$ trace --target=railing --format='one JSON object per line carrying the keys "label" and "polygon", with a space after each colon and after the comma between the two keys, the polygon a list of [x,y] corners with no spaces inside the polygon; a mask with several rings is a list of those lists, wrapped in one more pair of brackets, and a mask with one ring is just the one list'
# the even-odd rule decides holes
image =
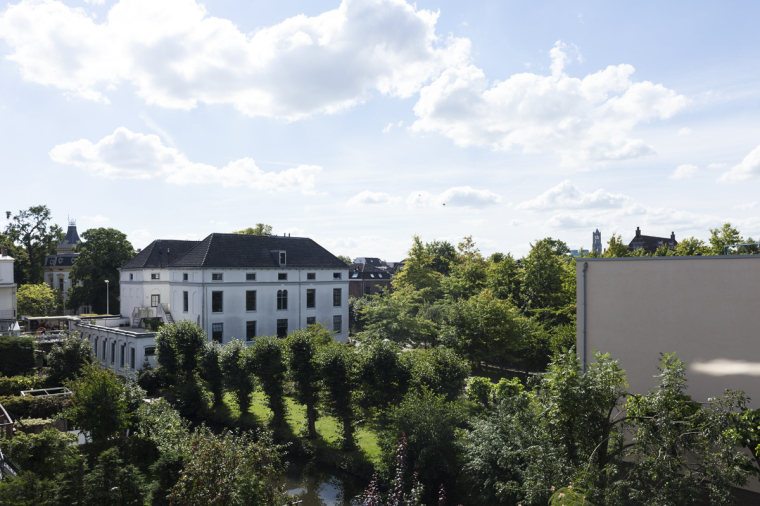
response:
{"label": "railing", "polygon": [[168,306],[168,304],[162,304],[160,302],[156,308],[156,317],[161,318],[164,323],[169,324],[168,319],[166,315],[166,311],[164,307],[165,305]]}
{"label": "railing", "polygon": [[13,437],[14,425],[13,420],[2,405],[0,403],[0,434],[10,439]]}
{"label": "railing", "polygon": [[13,477],[17,477],[20,472],[20,470],[16,464],[12,462],[9,458],[3,455],[0,450],[0,480],[2,480],[4,475],[12,476]]}

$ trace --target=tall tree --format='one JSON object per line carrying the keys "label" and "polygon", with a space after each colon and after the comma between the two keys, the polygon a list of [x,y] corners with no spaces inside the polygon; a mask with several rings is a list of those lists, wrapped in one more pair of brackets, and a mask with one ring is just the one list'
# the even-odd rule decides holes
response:
{"label": "tall tree", "polygon": [[67,382],[66,385],[73,393],[71,397],[72,406],[63,411],[63,416],[71,421],[85,432],[92,441],[103,443],[112,437],[128,428],[130,423],[129,408],[124,385],[113,371],[101,368],[96,365],[90,365],[85,375],[73,381]]}
{"label": "tall tree", "polygon": [[317,414],[315,406],[320,392],[320,372],[317,357],[318,346],[314,334],[317,329],[316,326],[311,326],[306,330],[297,330],[289,335],[286,342],[286,359],[289,375],[294,384],[297,400],[306,406],[307,423],[309,438],[313,439],[317,437],[315,425]]}
{"label": "tall tree", "polygon": [[20,285],[17,291],[18,315],[40,316],[49,315],[58,315],[62,314],[62,296],[59,290],[44,283],[38,284],[28,284]]}
{"label": "tall tree", "polygon": [[[723,255],[725,247],[731,245],[740,244],[745,242],[738,229],[732,226],[730,222],[725,222],[721,228],[710,229],[711,236],[709,240],[711,246],[710,251],[710,255]],[[737,254],[734,252],[729,251],[729,253]]]}
{"label": "tall tree", "polygon": [[256,339],[254,343],[249,350],[254,372],[267,399],[267,404],[273,414],[272,423],[273,428],[279,428],[285,425],[286,407],[284,400],[284,382],[287,369],[285,362],[283,341],[276,337],[263,336]]}
{"label": "tall tree", "polygon": [[254,385],[252,377],[249,356],[249,351],[246,344],[237,339],[233,339],[222,347],[220,362],[225,388],[235,395],[242,416],[246,414],[250,406],[250,395],[253,393]]}
{"label": "tall tree", "polygon": [[606,258],[623,257],[627,257],[631,256],[630,252],[627,246],[623,243],[620,235],[615,235],[613,234],[610,239],[608,243],[608,248],[604,252],[603,256]]}
{"label": "tall tree", "polygon": [[456,250],[452,244],[447,241],[433,241],[425,244],[425,250],[431,257],[431,264],[432,269],[445,276],[448,275],[452,264],[456,261],[457,257]]}
{"label": "tall tree", "polygon": [[710,254],[710,250],[703,241],[694,237],[691,237],[686,239],[682,239],[675,248],[674,252],[676,256],[691,256],[699,254],[705,255]]}
{"label": "tall tree", "polygon": [[413,243],[402,269],[394,275],[392,285],[395,290],[399,290],[406,287],[419,291],[423,299],[427,302],[434,300],[440,295],[440,284],[442,275],[432,268],[432,263],[433,257],[426,249],[418,235],[413,236]]}
{"label": "tall tree", "polygon": [[57,225],[49,225],[51,213],[47,206],[32,206],[27,210],[22,210],[11,218],[12,212],[6,210],[6,218],[10,220],[5,229],[6,236],[12,241],[21,245],[25,250],[28,260],[28,270],[17,279],[15,283],[28,283],[35,284],[43,282],[43,268],[45,257],[50,254],[54,253],[57,246],[65,235],[61,227]]}
{"label": "tall tree", "polygon": [[269,225],[262,223],[258,223],[253,227],[249,227],[245,229],[233,232],[235,234],[253,235],[264,236],[269,236],[273,235],[272,232],[273,229],[271,225]]}
{"label": "tall tree", "polygon": [[88,340],[81,338],[79,332],[67,332],[63,332],[59,342],[53,346],[47,357],[48,363],[51,369],[50,379],[53,384],[60,385],[65,381],[74,379],[82,373],[95,359],[93,349]]}
{"label": "tall tree", "polygon": [[[74,249],[80,254],[70,272],[71,280],[83,282],[82,286],[75,286],[70,289],[67,305],[69,309],[75,310],[83,305],[90,305],[95,313],[105,313],[107,308],[106,289],[109,293],[110,305],[109,310],[114,314],[119,314],[120,310],[119,299],[119,269],[135,255],[134,249],[124,233],[111,228],[98,228],[85,231],[82,235],[83,242],[76,245]],[[105,280],[111,282],[106,285]]]}
{"label": "tall tree", "polygon": [[337,417],[342,423],[343,447],[347,449],[355,448],[354,431],[354,412],[352,400],[353,394],[356,387],[356,355],[341,344],[336,343],[332,345],[323,347],[318,354],[318,359],[322,373],[323,383],[329,400]]}

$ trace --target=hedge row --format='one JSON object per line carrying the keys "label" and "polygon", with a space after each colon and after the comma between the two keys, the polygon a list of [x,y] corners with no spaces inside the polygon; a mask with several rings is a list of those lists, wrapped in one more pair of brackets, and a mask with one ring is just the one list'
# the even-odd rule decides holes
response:
{"label": "hedge row", "polygon": [[34,376],[13,376],[11,377],[0,377],[0,396],[19,396],[22,390],[44,389],[46,378]]}
{"label": "hedge row", "polygon": [[31,372],[36,365],[34,352],[35,348],[35,342],[33,338],[2,336],[0,339],[0,373],[4,376],[14,376]]}
{"label": "hedge row", "polygon": [[2,405],[14,420],[21,418],[54,418],[55,415],[70,405],[70,398],[65,396],[53,397],[33,397],[11,396],[0,397],[0,405]]}

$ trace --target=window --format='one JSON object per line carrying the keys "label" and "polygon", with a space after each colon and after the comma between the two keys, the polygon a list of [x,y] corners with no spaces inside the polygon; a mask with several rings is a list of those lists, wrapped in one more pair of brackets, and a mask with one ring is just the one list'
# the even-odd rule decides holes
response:
{"label": "window", "polygon": [[358,273],[353,273],[351,276],[351,278],[357,278],[359,277],[359,273],[357,272]]}
{"label": "window", "polygon": [[246,324],[246,339],[247,341],[251,341],[255,338],[256,334],[256,321],[247,321]]}
{"label": "window", "polygon": [[370,295],[371,293],[371,287],[369,286],[365,286],[365,294]]}
{"label": "window", "polygon": [[151,280],[159,280],[160,278],[160,273],[151,273]]}
{"label": "window", "polygon": [[223,340],[223,323],[213,323],[212,326],[212,339],[217,342],[222,344]]}
{"label": "window", "polygon": [[120,367],[124,368],[125,358],[125,346],[123,343],[120,348]]}
{"label": "window", "polygon": [[250,291],[246,291],[246,311],[256,311],[256,292],[257,291],[254,290]]}
{"label": "window", "polygon": [[117,343],[113,342],[111,344],[111,361],[110,359],[111,364],[114,364],[115,362],[116,350],[116,344]]}
{"label": "window", "polygon": [[133,275],[131,272],[129,275],[129,280],[133,280]]}
{"label": "window", "polygon": [[104,360],[105,361],[107,357],[106,354],[106,343],[105,339],[102,343],[102,360]]}
{"label": "window", "polygon": [[340,315],[334,315],[333,318],[333,332],[337,333],[341,333],[342,331],[342,316]]}
{"label": "window", "polygon": [[307,317],[306,320],[306,324],[308,325],[312,325],[316,324],[316,317]]}
{"label": "window", "polygon": [[307,280],[315,280],[316,278],[316,273],[307,273]]}
{"label": "window", "polygon": [[137,369],[136,368],[135,361],[136,363],[135,354],[135,348],[130,348],[130,365],[133,370]]}
{"label": "window", "polygon": [[59,290],[62,291],[64,290],[64,280],[63,278],[59,278]]}
{"label": "window", "polygon": [[183,291],[183,312],[187,313],[189,310],[189,295],[188,291]]}
{"label": "window", "polygon": [[372,273],[370,273],[370,277],[373,278],[376,276]]}
{"label": "window", "polygon": [[223,291],[212,291],[212,312],[219,313],[223,312]]}
{"label": "window", "polygon": [[341,290],[340,288],[336,288],[334,289],[333,290],[333,307],[337,307],[341,306]]}
{"label": "window", "polygon": [[287,310],[287,290],[279,290],[277,293],[277,310]]}
{"label": "window", "polygon": [[221,273],[212,273],[212,281],[222,281],[223,279],[223,274]]}
{"label": "window", "polygon": [[307,289],[306,294],[306,308],[315,308],[315,294],[316,290],[314,289]]}
{"label": "window", "polygon": [[183,281],[188,281],[189,279],[189,274],[187,273],[183,273]]}
{"label": "window", "polygon": [[94,353],[97,358],[98,348],[98,340],[100,340],[96,337],[94,341]]}
{"label": "window", "polygon": [[286,319],[277,319],[277,337],[282,338],[287,337],[288,329],[288,320]]}
{"label": "window", "polygon": [[154,356],[155,354],[155,348],[154,346],[144,347],[144,355],[147,356]]}
{"label": "window", "polygon": [[282,281],[286,281],[287,279],[287,273],[278,273],[278,280]]}
{"label": "window", "polygon": [[160,303],[160,294],[152,294],[151,297],[151,307],[157,307]]}
{"label": "window", "polygon": [[336,272],[334,273],[333,274],[333,279],[336,280],[341,280],[341,274],[340,272]]}
{"label": "window", "polygon": [[247,273],[246,276],[246,281],[255,281],[256,279],[256,274],[254,273]]}
{"label": "window", "polygon": [[280,252],[279,253],[279,261],[280,265],[285,265],[286,263],[286,252],[282,251]]}

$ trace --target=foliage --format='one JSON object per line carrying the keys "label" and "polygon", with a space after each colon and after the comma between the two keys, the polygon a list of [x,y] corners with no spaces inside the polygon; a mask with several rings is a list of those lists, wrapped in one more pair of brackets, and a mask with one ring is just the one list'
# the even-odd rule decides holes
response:
{"label": "foliage", "polygon": [[270,434],[265,432],[251,433],[235,433],[226,431],[218,435],[202,430],[195,433],[190,442],[190,454],[193,458],[187,459],[179,479],[169,495],[169,504],[188,506],[206,506],[210,504],[221,506],[260,506],[285,503],[284,495],[277,485],[282,469],[282,448],[274,444]]}
{"label": "foliage", "polygon": [[0,402],[14,418],[52,418],[72,403],[70,398],[61,396],[51,397],[11,396],[0,397]]}
{"label": "foliage", "polygon": [[[738,230],[732,226],[730,222],[725,222],[721,228],[711,229],[710,230],[711,237],[709,239],[711,255],[724,255],[724,248],[731,245],[744,243],[745,241]],[[729,254],[736,254],[735,252],[729,251]]]}
{"label": "foliage", "polygon": [[143,506],[145,501],[144,478],[133,464],[125,464],[120,456],[118,447],[113,447],[100,454],[94,467],[84,478],[84,488],[85,496],[84,501],[87,506],[103,505],[114,506]]}
{"label": "foliage", "polygon": [[344,255],[338,255],[338,258],[342,261],[347,265],[351,265],[353,262],[350,256]]}
{"label": "foliage", "polygon": [[24,284],[19,286],[17,290],[17,313],[20,315],[37,316],[58,315],[63,314],[62,295],[59,290],[51,287],[45,283],[37,284]]}
{"label": "foliage", "polygon": [[162,384],[162,374],[160,368],[154,369],[146,356],[140,369],[137,370],[136,375],[137,381],[141,388],[145,390],[147,395],[155,395]]}
{"label": "foliage", "polygon": [[429,303],[438,297],[440,290],[440,283],[442,275],[433,269],[432,264],[434,257],[427,250],[423,244],[419,236],[415,235],[413,238],[413,243],[402,269],[395,274],[392,281],[392,287],[397,291],[403,288],[410,288],[419,293],[422,300]]}
{"label": "foliage", "polygon": [[492,394],[495,402],[502,402],[518,395],[523,391],[524,387],[520,382],[518,378],[501,378],[497,384],[493,388]]}
{"label": "foliage", "polygon": [[248,349],[245,343],[237,339],[233,339],[222,348],[220,363],[224,381],[225,388],[235,395],[241,414],[247,413],[250,403],[250,396],[254,388],[254,384],[251,375],[251,367],[248,358]]}
{"label": "foliage", "polygon": [[28,261],[28,269],[14,280],[19,284],[38,284],[43,282],[43,267],[46,256],[55,253],[56,247],[63,239],[65,235],[58,225],[48,226],[51,218],[51,213],[47,206],[31,206],[28,210],[22,210],[11,218],[11,211],[6,211],[6,217],[9,221],[5,229],[5,234],[9,240],[23,247]]}
{"label": "foliage", "polygon": [[156,462],[151,465],[151,474],[156,478],[149,488],[150,506],[170,506],[168,496],[173,488],[180,478],[184,463],[184,458],[180,453],[173,451],[167,451],[162,453]]}
{"label": "foliage", "polygon": [[191,381],[199,365],[207,339],[205,331],[195,323],[189,320],[182,320],[178,322],[163,326],[158,332],[155,338],[158,363],[170,374],[182,375],[176,380],[183,381]]}
{"label": "foliage", "polygon": [[355,448],[354,433],[354,412],[352,402],[352,397],[356,384],[356,358],[354,353],[341,344],[336,343],[320,349],[317,358],[322,375],[323,386],[329,405],[337,418],[342,421],[343,448],[350,449]]}
{"label": "foliage", "polygon": [[[112,228],[98,228],[85,231],[82,235],[83,242],[78,243],[74,248],[79,255],[70,272],[70,277],[73,281],[82,282],[82,286],[73,286],[70,290],[66,306],[70,309],[75,310],[83,305],[90,305],[95,313],[103,314],[108,308],[114,314],[120,314],[119,297],[120,293],[119,284],[119,269],[136,254],[125,234]],[[108,290],[110,307],[106,308],[106,290]],[[106,285],[105,280],[111,282]]]}
{"label": "foliage", "polygon": [[214,340],[205,342],[201,357],[200,366],[202,373],[202,377],[206,382],[214,398],[214,405],[221,405],[224,382],[224,378],[220,364],[222,349],[221,345]]}
{"label": "foliage", "polygon": [[456,250],[453,245],[446,241],[437,241],[433,241],[425,244],[425,250],[430,258],[430,268],[444,276],[450,275],[449,274],[451,266],[457,259],[457,255]]}
{"label": "foliage", "polygon": [[309,439],[317,438],[316,425],[317,414],[315,406],[320,392],[320,383],[321,373],[317,359],[318,346],[315,331],[319,332],[318,328],[310,326],[305,330],[297,330],[288,336],[286,342],[285,357],[289,378],[293,381],[297,400],[306,406],[307,427]]}
{"label": "foliage", "polygon": [[35,342],[33,338],[21,337],[0,336],[0,372],[5,376],[14,376],[27,373],[32,371],[36,365],[35,354]]}
{"label": "foliage", "polygon": [[45,480],[33,472],[24,472],[17,479],[0,481],[0,503],[4,506],[57,506],[55,501],[56,497],[55,490],[51,485],[50,481]]}
{"label": "foliage", "polygon": [[677,256],[693,256],[698,254],[705,255],[709,255],[710,250],[702,240],[692,237],[683,239],[675,246],[674,253]]}
{"label": "foliage", "polygon": [[[388,494],[388,500],[387,504],[390,506],[423,506],[424,487],[418,480],[418,473],[414,471],[411,488],[406,495],[407,455],[407,443],[406,438],[403,434],[398,440],[394,457],[395,471],[395,475]],[[381,501],[380,492],[378,484],[379,479],[377,471],[375,472],[371,481],[364,494],[359,497],[362,506],[381,506]]]}
{"label": "foliage", "polygon": [[159,399],[143,404],[137,410],[137,436],[153,443],[162,454],[167,452],[186,453],[189,447],[189,422],[181,417],[178,412],[164,399]]}
{"label": "foliage", "polygon": [[63,412],[61,416],[70,420],[87,434],[91,441],[102,442],[128,428],[130,414],[124,386],[116,374],[109,370],[100,368],[96,365],[90,365],[83,376],[65,383],[73,393],[71,397],[72,405]]}
{"label": "foliage", "polygon": [[282,340],[276,337],[264,336],[257,338],[249,350],[249,354],[252,370],[259,380],[259,384],[267,398],[267,405],[273,414],[272,425],[276,428],[281,428],[285,423],[286,410],[284,400],[284,389],[283,385],[287,369],[284,356],[285,352]]}
{"label": "foliage", "polygon": [[0,396],[18,396],[22,390],[30,390],[42,388],[46,382],[46,378],[37,376],[13,376],[9,377],[0,377]]}
{"label": "foliage", "polygon": [[124,393],[127,406],[127,410],[131,417],[130,422],[131,426],[136,420],[137,409],[142,405],[146,395],[146,391],[139,384],[137,380],[134,376],[127,374],[124,378]]}
{"label": "foliage", "polygon": [[567,353],[572,348],[576,346],[577,340],[577,331],[575,323],[574,323],[557,326],[551,329],[550,336],[550,346],[553,354],[560,353]]}
{"label": "foliage", "polygon": [[364,340],[386,339],[402,345],[418,345],[435,342],[437,331],[435,324],[419,312],[424,303],[422,292],[416,290],[412,287],[404,285],[394,290],[390,296],[373,297],[364,304],[362,311],[366,324],[366,330],[357,335],[357,339]]}
{"label": "foliage", "polygon": [[59,385],[80,375],[95,359],[92,347],[87,340],[81,338],[79,332],[72,332],[66,331],[61,333],[59,342],[54,344],[47,357],[48,364],[50,368],[50,383]]}
{"label": "foliage", "polygon": [[22,418],[16,420],[14,428],[18,431],[31,434],[39,433],[47,427],[53,427],[54,421],[53,419],[45,418]]}
{"label": "foliage", "polygon": [[[523,261],[524,272],[522,290],[524,309],[533,314],[541,314],[541,310],[561,308],[571,304],[574,306],[575,296],[574,286],[569,288],[567,281],[567,271],[571,270],[567,267],[567,261],[556,254],[551,242],[547,240],[542,240],[533,245],[529,254]],[[575,276],[573,264],[572,276]]]}
{"label": "foliage", "polygon": [[65,459],[75,451],[76,447],[70,447],[71,443],[76,441],[76,435],[61,432],[52,428],[47,428],[38,434],[17,433],[13,438],[9,439],[0,438],[0,450],[2,454],[8,457],[18,466],[25,471],[30,471],[43,476],[52,476],[62,467]]}
{"label": "foliage", "polygon": [[595,506],[586,499],[585,492],[570,485],[566,487],[561,488],[553,493],[549,500],[549,506]]}
{"label": "foliage", "polygon": [[410,371],[399,357],[401,350],[395,343],[388,341],[375,340],[364,344],[360,350],[358,360],[358,380],[361,386],[358,392],[360,405],[364,407],[383,408],[390,404],[395,404],[399,402],[409,387]]}
{"label": "foliage", "polygon": [[517,264],[512,256],[508,254],[504,258],[497,260],[492,257],[487,264],[485,285],[488,290],[491,290],[495,298],[511,301],[515,306],[522,306],[522,276]]}
{"label": "foliage", "polygon": [[615,235],[613,234],[608,242],[608,246],[605,250],[603,254],[603,258],[610,258],[627,257],[631,256],[628,246],[623,243],[620,235]]}
{"label": "foliage", "polygon": [[232,232],[235,234],[256,235],[259,236],[272,236],[272,226],[261,223],[257,223],[254,227],[249,227],[245,229],[238,231]]}
{"label": "foliage", "polygon": [[[409,471],[418,471],[421,482],[430,484],[451,483],[455,481],[460,464],[460,448],[457,427],[464,421],[464,415],[457,404],[445,401],[444,396],[438,395],[426,388],[410,391],[398,406],[388,408],[386,413],[387,427],[381,434],[380,445],[384,452],[384,457],[387,468],[391,468],[398,435],[405,434],[407,442],[407,463]],[[436,493],[432,486],[428,491],[428,495]]]}
{"label": "foliage", "polygon": [[436,394],[445,396],[447,401],[452,401],[463,394],[466,384],[466,379],[470,374],[469,366],[453,350],[446,348],[436,348],[432,350],[419,350],[403,353],[401,358],[403,366],[411,372],[411,382],[413,390],[419,390],[424,386]]}
{"label": "foliage", "polygon": [[488,378],[474,376],[470,378],[467,383],[467,395],[469,399],[482,405],[488,408],[494,390],[494,386]]}

